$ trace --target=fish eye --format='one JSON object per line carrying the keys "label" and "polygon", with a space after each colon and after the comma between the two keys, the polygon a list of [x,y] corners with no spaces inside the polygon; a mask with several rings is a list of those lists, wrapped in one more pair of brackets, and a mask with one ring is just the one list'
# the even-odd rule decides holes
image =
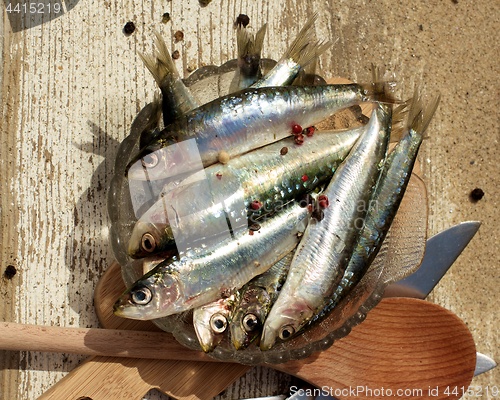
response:
{"label": "fish eye", "polygon": [[148,154],[141,159],[141,162],[144,168],[153,168],[158,164],[159,160],[158,155],[154,153],[149,153],[151,154]]}
{"label": "fish eye", "polygon": [[247,332],[251,332],[255,330],[258,326],[260,322],[256,315],[252,314],[248,313],[250,314],[245,315],[242,322],[244,330]]}
{"label": "fish eye", "polygon": [[225,316],[219,313],[215,313],[210,319],[210,326],[215,333],[223,333],[226,329],[228,324],[227,319]]}
{"label": "fish eye", "polygon": [[141,305],[145,305],[149,303],[151,301],[152,297],[152,293],[150,289],[144,286],[138,288],[133,290],[130,292],[131,300],[134,304]]}
{"label": "fish eye", "polygon": [[149,233],[145,233],[142,237],[141,244],[142,250],[143,250],[150,253],[154,251],[156,247],[156,241],[153,235]]}
{"label": "fish eye", "polygon": [[287,340],[288,339],[295,333],[295,329],[290,325],[287,325],[282,327],[279,333],[279,338],[283,340]]}

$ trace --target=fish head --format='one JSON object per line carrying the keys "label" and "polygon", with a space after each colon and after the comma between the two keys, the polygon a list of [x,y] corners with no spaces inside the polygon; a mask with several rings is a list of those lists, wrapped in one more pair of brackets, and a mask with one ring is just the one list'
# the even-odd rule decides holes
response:
{"label": "fish head", "polygon": [[196,334],[203,351],[207,353],[213,351],[215,348],[223,339],[227,330],[229,322],[229,316],[231,312],[233,300],[231,296],[230,298],[220,299],[217,301],[201,307],[194,310],[193,317],[193,323]]}
{"label": "fish head", "polygon": [[231,338],[234,347],[238,350],[244,349],[260,336],[263,324],[269,311],[270,305],[270,299],[265,290],[260,288],[246,289],[243,294],[240,302],[235,309],[232,315],[230,324]]}
{"label": "fish head", "polygon": [[145,275],[124,292],[114,305],[113,310],[115,315],[126,318],[142,320],[147,320],[161,318],[179,312],[178,306],[182,299],[182,288],[175,272],[166,272],[161,268],[162,264],[160,264]]}
{"label": "fish head", "polygon": [[292,338],[297,334],[305,323],[314,314],[305,301],[296,299],[292,299],[281,303],[272,308],[264,324],[260,343],[260,347],[263,351],[271,349],[277,341],[283,342]]}
{"label": "fish head", "polygon": [[149,219],[142,218],[135,224],[129,241],[128,250],[129,255],[133,258],[144,258],[171,249],[175,249],[175,242],[172,230],[169,224],[165,213],[164,222],[155,223],[153,219]]}
{"label": "fish head", "polygon": [[153,181],[181,176],[191,171],[204,169],[201,163],[200,154],[195,139],[178,142],[172,137],[168,137],[157,141],[153,144],[147,146],[139,151],[138,153],[127,166],[126,173],[129,180]]}

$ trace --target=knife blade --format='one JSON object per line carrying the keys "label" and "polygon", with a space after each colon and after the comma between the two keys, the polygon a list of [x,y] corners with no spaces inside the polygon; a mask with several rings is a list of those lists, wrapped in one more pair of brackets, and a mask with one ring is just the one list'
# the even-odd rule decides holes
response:
{"label": "knife blade", "polygon": [[435,235],[427,240],[424,258],[419,269],[411,275],[403,279],[388,286],[383,297],[409,297],[425,299],[452,265],[471,240],[479,228],[481,222],[473,221],[469,221],[458,224]]}

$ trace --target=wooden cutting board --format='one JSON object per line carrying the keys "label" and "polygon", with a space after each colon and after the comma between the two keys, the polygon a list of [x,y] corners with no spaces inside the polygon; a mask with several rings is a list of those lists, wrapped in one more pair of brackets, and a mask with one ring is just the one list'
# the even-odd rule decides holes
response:
{"label": "wooden cutting board", "polygon": [[[354,329],[349,336],[338,341],[329,349],[303,360],[293,361],[271,367],[306,380],[316,386],[331,388],[338,396],[340,389],[344,391],[341,399],[370,399],[385,398],[369,393],[368,389],[395,393],[399,390],[412,390],[419,398],[440,399],[454,399],[460,397],[446,393],[445,388],[468,386],[472,379],[475,365],[475,344],[466,326],[457,316],[437,305],[416,299],[394,298],[384,300],[370,313],[365,321]],[[90,399],[94,400],[123,399],[139,400],[150,389],[155,388],[176,399],[211,399],[251,368],[245,365],[216,362],[156,360],[96,356],[90,358],[45,393],[40,399]],[[124,288],[118,264],[112,264],[100,281],[95,293],[95,304],[101,322],[105,328],[143,330],[159,330],[152,323],[122,319],[113,315],[111,306]],[[351,391],[362,386],[365,393]]]}

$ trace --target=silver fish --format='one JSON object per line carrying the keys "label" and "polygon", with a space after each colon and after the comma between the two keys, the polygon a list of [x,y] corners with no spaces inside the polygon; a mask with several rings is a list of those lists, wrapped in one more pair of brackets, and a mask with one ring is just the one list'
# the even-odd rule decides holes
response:
{"label": "silver fish", "polygon": [[265,147],[230,160],[226,165],[216,164],[206,168],[200,176],[200,180],[196,180],[194,175],[176,185],[167,185],[162,192],[158,201],[141,216],[135,225],[129,243],[129,253],[133,258],[138,258],[175,248],[176,244],[180,252],[202,243],[207,246],[215,240],[220,240],[221,235],[247,228],[257,216],[263,213],[275,212],[283,205],[328,182],[363,131],[363,127],[350,130],[317,132],[312,138],[307,138],[302,145],[295,144],[293,138],[287,138]]}
{"label": "silver fish", "polygon": [[260,344],[261,350],[269,350],[279,337],[282,341],[291,338],[318,312],[323,309],[342,276],[354,249],[367,211],[367,204],[377,181],[386,153],[390,135],[392,109],[388,106],[379,104],[373,112],[365,131],[337,171],[324,193],[330,204],[323,210],[323,218],[319,221],[312,220],[308,226],[295,254],[286,282],[264,325]]}
{"label": "silver fish", "polygon": [[311,324],[328,314],[350,291],[359,282],[377,254],[387,234],[405,193],[423,136],[439,104],[439,96],[432,101],[429,107],[423,108],[418,90],[416,91],[411,104],[408,117],[409,125],[405,134],[385,160],[377,185],[373,193],[360,237],[341,281],[331,297],[327,306],[311,320]]}
{"label": "silver fish", "polygon": [[114,307],[115,315],[133,319],[156,319],[198,307],[228,295],[241,287],[252,278],[264,272],[288,253],[297,245],[299,235],[305,229],[308,213],[307,208],[301,208],[298,204],[294,204],[262,223],[259,234],[250,235],[246,232],[234,238],[222,242],[210,249],[198,249],[182,257],[169,259],[161,263],[139,280],[119,298]]}
{"label": "silver fish", "polygon": [[290,253],[273,266],[263,274],[255,278],[240,289],[234,305],[230,313],[229,322],[229,327],[231,334],[231,340],[235,348],[239,350],[246,348],[256,339],[260,336],[263,324],[285,281],[294,253]]}
{"label": "silver fish", "polygon": [[[217,162],[222,152],[228,156],[232,157],[269,144],[291,135],[292,127],[296,125],[307,127],[315,124],[342,109],[362,102],[371,101],[385,95],[385,89],[375,85],[346,84],[342,85],[273,87],[255,89],[251,88],[219,98],[192,111],[177,120],[162,131],[160,136],[139,152],[129,165],[127,173],[129,180],[156,180],[175,176],[197,170],[200,162],[205,167]],[[186,150],[188,145],[197,151]]]}
{"label": "silver fish", "polygon": [[203,351],[207,353],[213,351],[218,344],[222,341],[227,331],[230,315],[234,307],[235,295],[231,295],[230,297],[221,299],[195,309],[193,313],[193,323],[196,335]]}

